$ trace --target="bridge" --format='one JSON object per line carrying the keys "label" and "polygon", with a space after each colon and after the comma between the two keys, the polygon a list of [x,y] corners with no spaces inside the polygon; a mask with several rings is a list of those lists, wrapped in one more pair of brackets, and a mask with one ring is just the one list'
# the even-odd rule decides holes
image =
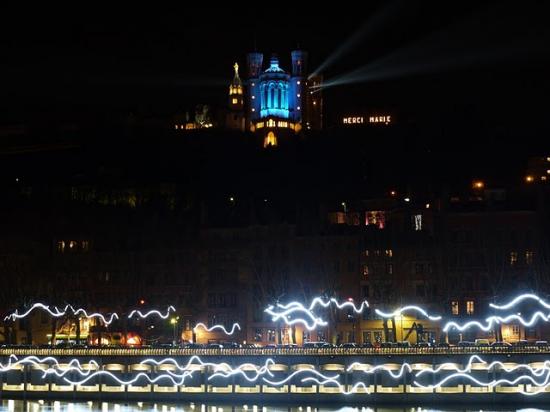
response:
{"label": "bridge", "polygon": [[418,348],[252,348],[243,349],[117,348],[76,348],[72,349],[0,348],[0,396],[7,398],[144,401],[191,401],[302,402],[359,402],[382,403],[402,402],[406,399],[419,403],[444,401],[449,403],[484,402],[550,402],[550,349],[534,347],[503,348],[485,347]]}

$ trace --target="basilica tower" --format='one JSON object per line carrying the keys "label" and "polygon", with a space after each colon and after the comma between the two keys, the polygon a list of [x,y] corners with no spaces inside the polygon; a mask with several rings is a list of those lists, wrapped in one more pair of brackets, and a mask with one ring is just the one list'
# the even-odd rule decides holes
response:
{"label": "basilica tower", "polygon": [[238,63],[234,63],[234,77],[229,86],[229,110],[227,115],[226,124],[229,129],[244,131],[245,129],[244,100],[244,94],[243,85],[239,75],[239,67]]}

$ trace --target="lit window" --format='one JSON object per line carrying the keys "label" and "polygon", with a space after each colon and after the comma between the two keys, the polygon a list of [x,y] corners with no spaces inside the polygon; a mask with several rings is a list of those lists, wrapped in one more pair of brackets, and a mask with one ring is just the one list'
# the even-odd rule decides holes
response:
{"label": "lit window", "polygon": [[515,335],[519,335],[520,333],[520,326],[518,325],[512,325],[512,334]]}
{"label": "lit window", "polygon": [[509,261],[511,266],[513,266],[517,264],[518,257],[518,253],[514,251],[512,251],[511,253],[510,251]]}
{"label": "lit window", "polygon": [[70,241],[69,243],[69,247],[70,249],[74,249],[75,248],[77,244],[76,241]]}
{"label": "lit window", "polygon": [[178,125],[175,125],[175,126],[176,131],[179,127]]}
{"label": "lit window", "polygon": [[365,256],[368,257],[369,255],[369,250],[365,250]]}
{"label": "lit window", "polygon": [[65,242],[63,241],[58,241],[56,247],[57,245],[57,251],[61,253],[63,253],[65,249]]}
{"label": "lit window", "polygon": [[422,229],[422,215],[420,214],[416,214],[418,215],[414,215],[413,219],[414,223],[414,230],[417,231],[421,231]]}
{"label": "lit window", "polygon": [[451,311],[452,315],[458,315],[459,313],[459,302],[457,301],[452,301],[451,304]]}
{"label": "lit window", "polygon": [[268,329],[267,332],[267,340],[270,342],[275,342],[275,336],[276,338],[275,330],[271,329]]}
{"label": "lit window", "polygon": [[363,268],[363,275],[365,278],[368,277],[369,273],[369,269],[368,265],[364,265]]}
{"label": "lit window", "polygon": [[255,328],[254,341],[258,342],[262,341],[262,330],[261,328],[257,328],[256,330]]}
{"label": "lit window", "polygon": [[316,101],[313,101],[313,105],[316,105],[317,104]]}
{"label": "lit window", "polygon": [[384,229],[385,225],[385,213],[382,211],[368,211],[366,212],[365,221],[365,225],[372,225],[376,226],[380,229]]}
{"label": "lit window", "polygon": [[232,100],[232,104],[237,104],[238,103],[238,99],[237,98],[233,98]]}
{"label": "lit window", "polygon": [[532,265],[533,263],[534,256],[534,252],[532,251],[526,251],[525,254],[525,263],[528,265]]}
{"label": "lit window", "polygon": [[466,312],[469,316],[470,315],[474,314],[474,301],[469,300],[467,301],[466,302]]}
{"label": "lit window", "polygon": [[534,181],[534,177],[530,175],[529,175],[525,177],[526,182],[529,183],[533,182]]}
{"label": "lit window", "polygon": [[393,252],[392,249],[388,249],[386,250],[385,251],[385,255],[390,258],[393,256]]}

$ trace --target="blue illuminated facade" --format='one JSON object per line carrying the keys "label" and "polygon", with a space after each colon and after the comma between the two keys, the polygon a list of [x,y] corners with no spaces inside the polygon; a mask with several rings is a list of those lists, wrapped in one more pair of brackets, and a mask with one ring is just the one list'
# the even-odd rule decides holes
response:
{"label": "blue illuminated facade", "polygon": [[285,119],[289,119],[289,82],[290,76],[283,71],[279,66],[278,58],[273,56],[270,62],[270,66],[260,77],[259,85],[260,93],[260,118],[266,118],[270,116]]}
{"label": "blue illuminated facade", "polygon": [[264,57],[262,53],[255,52],[247,54],[247,61],[248,75],[246,85],[246,129],[254,132],[261,133],[265,136],[264,146],[276,145],[280,134],[298,133],[303,129],[313,129],[320,128],[322,115],[322,103],[321,96],[318,92],[313,98],[313,92],[308,89],[307,60],[307,52],[300,50],[293,50],[291,54],[291,71],[287,72],[281,67],[278,57],[274,55],[270,58],[268,67],[264,69]]}

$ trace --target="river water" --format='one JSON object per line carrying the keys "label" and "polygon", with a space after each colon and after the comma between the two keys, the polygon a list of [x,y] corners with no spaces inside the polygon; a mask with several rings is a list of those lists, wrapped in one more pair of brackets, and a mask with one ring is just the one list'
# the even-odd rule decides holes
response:
{"label": "river water", "polygon": [[477,407],[470,405],[466,408],[462,407],[441,409],[432,407],[426,408],[413,405],[393,405],[389,407],[349,406],[338,407],[334,405],[325,407],[317,407],[294,405],[289,406],[281,405],[270,406],[246,405],[221,405],[186,403],[179,404],[161,403],[146,403],[142,402],[132,403],[94,402],[38,401],[0,400],[0,412],[113,412],[218,412],[458,412],[462,411],[475,412],[507,412],[511,411],[532,412],[550,412],[550,405],[546,409],[519,407],[504,408],[500,406],[493,408],[487,405]]}

